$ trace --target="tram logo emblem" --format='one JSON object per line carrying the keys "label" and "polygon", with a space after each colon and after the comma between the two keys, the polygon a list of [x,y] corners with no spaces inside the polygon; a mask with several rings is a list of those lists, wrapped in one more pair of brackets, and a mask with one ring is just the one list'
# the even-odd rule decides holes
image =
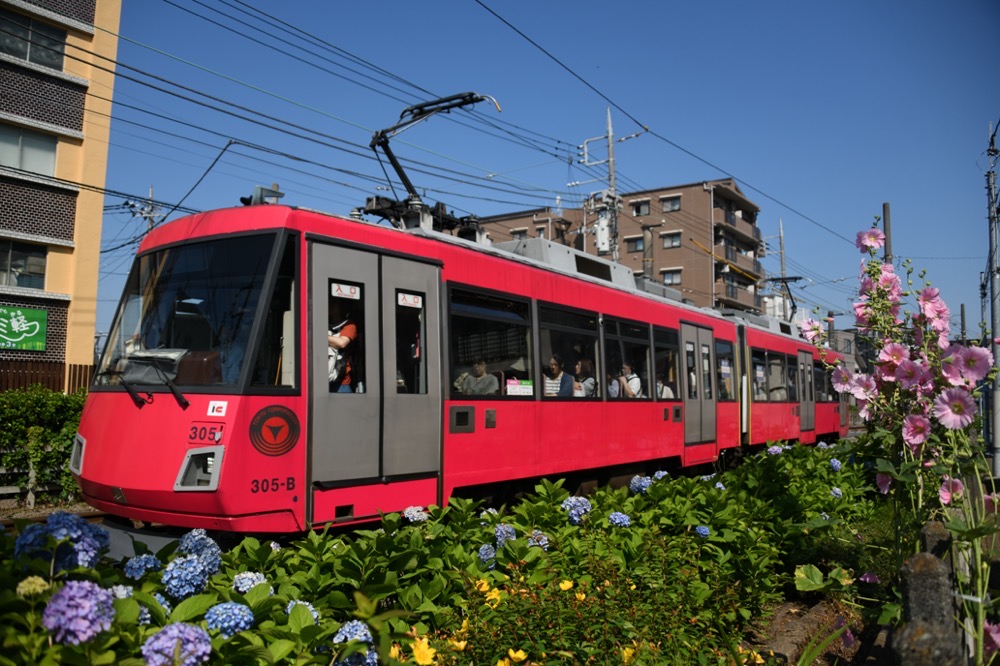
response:
{"label": "tram logo emblem", "polygon": [[293,449],[298,440],[300,431],[299,420],[293,411],[285,406],[277,405],[272,405],[259,410],[250,422],[249,434],[252,445],[261,453],[268,456],[278,456],[286,454]]}

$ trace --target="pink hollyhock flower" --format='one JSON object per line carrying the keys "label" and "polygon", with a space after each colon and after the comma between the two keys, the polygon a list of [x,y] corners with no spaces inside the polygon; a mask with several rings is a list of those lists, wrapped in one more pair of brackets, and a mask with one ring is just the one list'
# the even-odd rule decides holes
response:
{"label": "pink hollyhock flower", "polygon": [[848,392],[851,390],[853,383],[853,376],[850,370],[843,365],[838,365],[834,370],[832,376],[832,383],[833,387],[837,392],[842,393]]}
{"label": "pink hollyhock flower", "polygon": [[969,392],[962,388],[950,388],[942,392],[934,401],[933,414],[944,427],[954,430],[964,428],[971,423],[976,412],[976,406]]}
{"label": "pink hollyhock flower", "polygon": [[931,430],[931,425],[929,420],[925,416],[910,414],[904,420],[902,430],[902,434],[904,441],[916,456],[922,444],[927,441]]}
{"label": "pink hollyhock flower", "polygon": [[803,336],[807,341],[812,342],[821,337],[823,330],[822,325],[817,319],[808,318],[801,322],[800,327]]}
{"label": "pink hollyhock flower", "polygon": [[984,620],[984,651],[987,661],[1000,647],[1000,623],[994,624]]}
{"label": "pink hollyhock flower", "polygon": [[938,301],[930,310],[926,315],[931,326],[937,332],[947,334],[950,324],[950,311],[947,306],[943,301]]}
{"label": "pink hollyhock flower", "polygon": [[872,414],[868,400],[864,399],[857,399],[856,403],[858,410],[858,414],[861,419],[867,422],[872,419]]}
{"label": "pink hollyhock flower", "polygon": [[945,476],[939,491],[939,497],[942,504],[949,505],[954,498],[956,500],[961,498],[964,491],[964,485],[959,479],[955,479]]}
{"label": "pink hollyhock flower", "polygon": [[873,228],[868,230],[857,233],[856,242],[856,247],[863,253],[867,253],[872,250],[877,250],[883,246],[885,241],[885,236],[883,232],[877,229]]}
{"label": "pink hollyhock flower", "polygon": [[984,496],[984,505],[986,513],[997,513],[997,510],[1000,505],[1000,494],[995,493],[993,494],[988,494]]}
{"label": "pink hollyhock flower", "polygon": [[896,369],[895,377],[902,389],[911,390],[918,386],[923,375],[923,366],[919,363],[910,359],[905,359],[901,361]]}
{"label": "pink hollyhock flower", "polygon": [[931,307],[935,306],[940,300],[940,291],[934,287],[926,287],[918,293],[917,299],[922,313],[926,315]]}
{"label": "pink hollyhock flower", "polygon": [[851,389],[851,393],[859,400],[870,400],[876,391],[877,387],[876,381],[872,376],[865,374],[858,374],[854,376]]}
{"label": "pink hollyhock flower", "polygon": [[866,297],[871,295],[875,285],[875,283],[869,275],[863,275],[860,281],[859,290],[859,295]]}
{"label": "pink hollyhock flower", "polygon": [[893,480],[891,476],[881,472],[876,474],[876,484],[881,494],[885,495],[889,493]]}
{"label": "pink hollyhock flower", "polygon": [[969,347],[965,349],[962,360],[963,374],[965,378],[974,383],[980,381],[986,377],[993,365],[994,360],[991,351],[983,347]]}
{"label": "pink hollyhock flower", "polygon": [[951,385],[956,386],[960,385],[964,383],[963,371],[964,365],[964,348],[960,345],[949,345],[941,354],[941,372]]}
{"label": "pink hollyhock flower", "polygon": [[894,366],[898,366],[902,361],[910,358],[909,351],[905,345],[893,342],[885,345],[879,353],[879,361],[892,363]]}

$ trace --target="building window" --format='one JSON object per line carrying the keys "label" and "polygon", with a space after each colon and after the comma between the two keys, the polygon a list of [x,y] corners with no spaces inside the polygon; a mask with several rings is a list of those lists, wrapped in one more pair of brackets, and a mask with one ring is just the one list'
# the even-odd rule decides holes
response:
{"label": "building window", "polygon": [[677,211],[681,210],[681,198],[679,194],[675,196],[664,197],[661,199],[662,209],[664,213]]}
{"label": "building window", "polygon": [[66,36],[66,32],[22,15],[0,8],[0,52],[46,67],[62,70]]}
{"label": "building window", "polygon": [[520,228],[518,229],[511,229],[510,234],[512,240],[522,240],[527,239],[527,228]]}
{"label": "building window", "polygon": [[538,227],[536,227],[536,234],[538,238],[545,238],[547,237],[546,232],[546,227],[542,226]]}
{"label": "building window", "polygon": [[47,251],[45,247],[0,238],[0,285],[13,286],[34,289],[45,289],[45,272]]}
{"label": "building window", "polygon": [[640,237],[628,238],[625,239],[626,243],[626,251],[631,253],[636,252],[644,252],[644,242],[643,237],[639,236]]}
{"label": "building window", "polygon": [[681,269],[663,269],[661,272],[661,279],[664,285],[677,285],[681,283]]}
{"label": "building window", "polygon": [[674,232],[668,233],[661,234],[662,241],[664,249],[677,248],[681,246],[681,232]]}
{"label": "building window", "polygon": [[632,214],[635,217],[649,216],[650,212],[650,202],[647,200],[643,201],[631,202]]}
{"label": "building window", "polygon": [[55,163],[57,139],[53,136],[9,125],[0,124],[0,166],[10,167],[48,176],[53,176],[55,172]]}

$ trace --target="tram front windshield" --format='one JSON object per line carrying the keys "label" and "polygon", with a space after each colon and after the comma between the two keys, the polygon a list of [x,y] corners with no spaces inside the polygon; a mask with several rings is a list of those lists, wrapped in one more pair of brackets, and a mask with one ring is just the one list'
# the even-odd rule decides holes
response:
{"label": "tram front windshield", "polygon": [[238,385],[246,358],[251,334],[275,240],[274,233],[206,241],[155,251],[137,258],[132,268],[94,381],[94,385],[161,385],[226,387]]}

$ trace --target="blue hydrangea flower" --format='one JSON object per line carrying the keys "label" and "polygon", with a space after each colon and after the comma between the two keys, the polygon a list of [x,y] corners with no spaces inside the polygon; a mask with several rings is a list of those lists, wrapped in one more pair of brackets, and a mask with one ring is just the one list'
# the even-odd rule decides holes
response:
{"label": "blue hydrangea flower", "polygon": [[631,519],[627,514],[615,511],[608,518],[610,524],[617,527],[627,527],[631,525]]}
{"label": "blue hydrangea flower", "polygon": [[657,470],[653,476],[654,480],[660,480],[664,478],[669,477],[669,472],[662,470]]}
{"label": "blue hydrangea flower", "polygon": [[429,515],[421,506],[409,506],[403,512],[403,516],[411,523],[423,522],[429,519]]}
{"label": "blue hydrangea flower", "polygon": [[490,507],[483,510],[480,515],[480,525],[485,526],[489,520],[490,521],[498,515],[497,509]]}
{"label": "blue hydrangea flower", "polygon": [[[259,572],[240,572],[235,575],[233,581],[233,589],[241,594],[245,594],[259,584],[267,582],[265,576]],[[273,596],[274,592],[273,587],[269,586],[270,590],[269,594]]]}
{"label": "blue hydrangea flower", "polygon": [[695,528],[696,535],[702,538],[708,538],[710,535],[710,529],[706,526],[700,525]]}
{"label": "blue hydrangea flower", "polygon": [[[49,560],[54,558],[54,565],[57,571],[69,570],[78,567],[92,567],[97,563],[101,554],[110,546],[110,538],[108,532],[100,526],[89,523],[78,515],[58,510],[49,516],[46,523],[36,523],[28,526],[20,533],[15,541],[15,557],[39,557]],[[54,549],[49,540],[50,538],[56,542]]]}
{"label": "blue hydrangea flower", "polygon": [[[368,626],[357,620],[351,620],[342,625],[332,640],[334,644],[345,643],[354,640],[370,644],[374,642]],[[344,659],[334,662],[334,666],[377,666],[378,662],[377,652],[371,646],[364,654],[356,653],[349,656]]]}
{"label": "blue hydrangea flower", "polygon": [[174,623],[166,626],[161,630],[147,639],[140,650],[147,666],[195,666],[209,662],[212,650],[210,636],[202,627],[185,623]]}
{"label": "blue hydrangea flower", "polygon": [[188,555],[175,558],[167,565],[162,575],[162,581],[168,594],[175,599],[180,600],[201,592],[205,589],[210,576],[203,560],[196,555]]}
{"label": "blue hydrangea flower", "polygon": [[242,631],[248,630],[253,627],[254,618],[252,610],[246,605],[235,602],[224,602],[212,606],[205,614],[206,623],[209,630],[218,630],[224,638],[228,638]]}
{"label": "blue hydrangea flower", "polygon": [[540,547],[547,552],[548,549],[549,541],[546,535],[541,531],[537,529],[534,529],[528,539],[528,545]]}
{"label": "blue hydrangea flower", "polygon": [[169,615],[172,610],[172,606],[166,598],[161,593],[157,592],[153,595],[163,608],[166,614]]}
{"label": "blue hydrangea flower", "polygon": [[716,473],[710,473],[712,474],[702,475],[699,480],[705,481],[709,481],[713,479],[716,475]]}
{"label": "blue hydrangea flower", "polygon": [[313,617],[316,623],[318,624],[320,620],[320,614],[311,603],[299,600],[290,600],[286,607],[286,614],[290,615],[293,608],[297,605],[301,605],[307,608]]}
{"label": "blue hydrangea flower", "polygon": [[89,641],[101,632],[110,628],[114,615],[113,596],[111,592],[90,581],[69,581],[52,596],[43,612],[42,625],[50,632],[57,643],[77,645]]}
{"label": "blue hydrangea flower", "polygon": [[821,441],[816,444],[818,449],[825,450],[833,447],[830,445],[825,442]]}
{"label": "blue hydrangea flower", "polygon": [[841,471],[842,465],[838,459],[834,458],[830,460],[830,465],[833,471],[837,472]]}
{"label": "blue hydrangea flower", "polygon": [[156,571],[162,568],[162,564],[158,558],[151,554],[148,553],[130,558],[126,563],[123,569],[126,576],[133,580],[139,580],[148,571]]}
{"label": "blue hydrangea flower", "polygon": [[277,552],[281,550],[281,546],[278,542],[274,541],[270,541],[269,545],[272,551]]}
{"label": "blue hydrangea flower", "polygon": [[839,499],[841,498],[843,494],[841,490],[837,487],[833,487],[831,490],[831,495],[835,498]]}
{"label": "blue hydrangea flower", "polygon": [[574,525],[579,525],[582,519],[592,508],[590,501],[583,497],[574,496],[568,498],[562,502],[561,507],[568,512],[570,521]]}
{"label": "blue hydrangea flower", "polygon": [[780,455],[783,451],[783,447],[776,445],[768,447],[766,451],[768,455]]}
{"label": "blue hydrangea flower", "polygon": [[640,494],[645,493],[653,481],[653,478],[648,476],[635,475],[629,482],[629,489],[634,494]]}
{"label": "blue hydrangea flower", "polygon": [[[133,587],[124,585],[114,585],[109,589],[115,599],[126,599],[133,596]],[[151,615],[148,608],[140,605],[139,615],[137,621],[138,624],[147,625],[151,623]]]}
{"label": "blue hydrangea flower", "polygon": [[714,487],[720,490],[726,490],[726,488],[722,482],[715,482]]}
{"label": "blue hydrangea flower", "polygon": [[207,535],[205,529],[197,528],[184,535],[180,540],[178,547],[178,552],[196,556],[201,559],[209,576],[213,575],[218,572],[221,565],[221,549],[215,541]]}
{"label": "blue hydrangea flower", "polygon": [[823,512],[820,514],[820,518],[826,521],[830,521],[830,517],[827,513]]}
{"label": "blue hydrangea flower", "polygon": [[495,527],[494,533],[497,545],[497,549],[501,549],[507,541],[511,541],[516,539],[516,531],[514,527],[506,524],[500,524]]}
{"label": "blue hydrangea flower", "polygon": [[494,568],[496,563],[495,562],[496,551],[490,544],[483,544],[478,551],[478,557],[482,565],[486,566],[490,570]]}

